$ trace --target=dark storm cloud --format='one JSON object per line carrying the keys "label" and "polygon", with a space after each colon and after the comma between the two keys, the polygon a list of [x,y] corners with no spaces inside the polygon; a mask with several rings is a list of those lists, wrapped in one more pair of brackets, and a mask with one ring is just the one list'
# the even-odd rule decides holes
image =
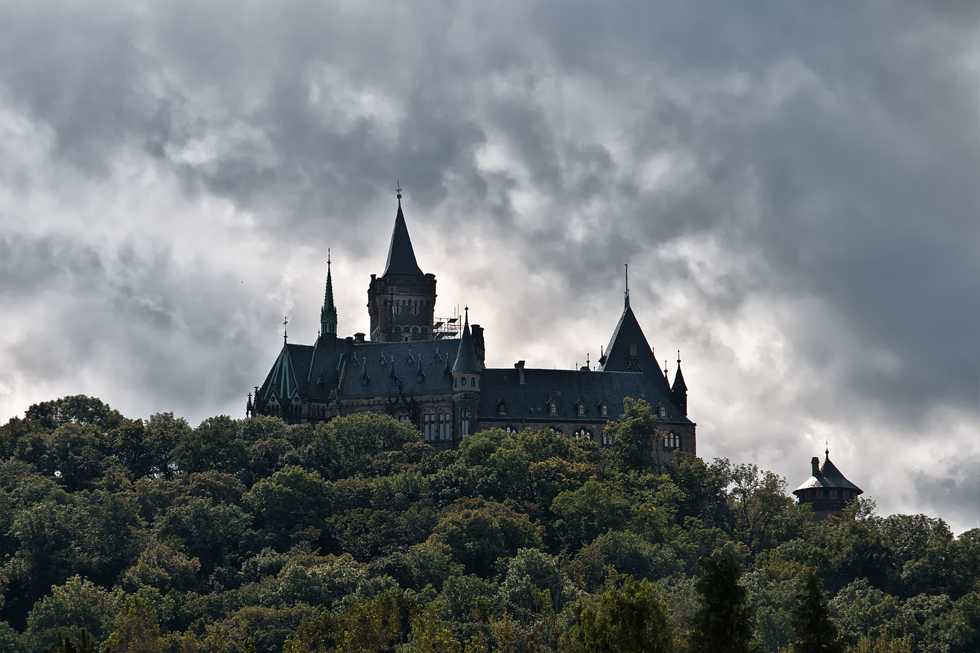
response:
{"label": "dark storm cloud", "polygon": [[[38,171],[66,166],[93,184],[118,184],[119,169],[153,166],[178,178],[186,202],[228,199],[236,211],[227,232],[251,234],[270,247],[269,260],[242,262],[218,239],[211,266],[176,256],[157,233],[131,252],[98,236],[117,228],[86,208],[92,236],[80,242],[30,229],[1,207],[0,295],[26,311],[39,293],[66,295],[47,309],[49,334],[70,332],[61,360],[95,367],[195,409],[257,384],[270,347],[259,327],[291,303],[286,251],[343,244],[352,264],[381,266],[392,215],[390,192],[396,178],[407,188],[406,209],[415,240],[435,243],[422,267],[455,279],[466,293],[508,302],[514,325],[501,327],[518,356],[578,327],[583,316],[613,328],[624,260],[635,262],[634,298],[666,331],[716,360],[711,375],[731,375],[740,355],[717,332],[755,306],[787,307],[791,317],[772,322],[788,337],[786,358],[799,368],[771,382],[786,385],[812,374],[820,387],[765,416],[773,433],[803,415],[826,419],[845,432],[851,423],[874,418],[894,441],[910,440],[935,414],[953,411],[976,429],[980,351],[980,229],[978,92],[980,6],[971,2],[930,5],[913,3],[547,2],[494,5],[327,3],[296,0],[278,3],[21,3],[4,6],[0,43],[2,108],[23,117],[54,143]],[[20,353],[19,344],[5,346],[27,374],[55,375],[45,352]],[[25,165],[0,162],[0,183],[17,195],[34,184]],[[261,286],[227,292],[233,275],[261,264],[281,266],[255,275]],[[930,469],[923,498],[936,492],[964,474]],[[665,315],[673,291],[683,291],[697,314]],[[219,221],[204,210],[174,224],[183,231]],[[744,390],[746,404],[772,406],[759,383]],[[98,363],[107,332],[122,354]],[[70,318],[83,302],[100,304],[98,313]],[[949,498],[968,511],[969,496],[958,489]],[[690,242],[713,254],[691,257]]]}

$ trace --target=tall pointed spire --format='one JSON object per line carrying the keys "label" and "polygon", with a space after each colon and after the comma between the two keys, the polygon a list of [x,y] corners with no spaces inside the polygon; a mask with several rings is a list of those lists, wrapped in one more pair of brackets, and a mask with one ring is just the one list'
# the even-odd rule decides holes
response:
{"label": "tall pointed spire", "polygon": [[395,275],[423,276],[423,273],[418,265],[403,213],[401,203],[402,190],[399,183],[397,190],[398,206],[395,223],[390,244],[386,268],[382,276],[384,277],[390,274]]}
{"label": "tall pointed spire", "polygon": [[467,307],[464,321],[464,325],[456,358],[452,371],[455,372],[481,372],[482,368],[479,363],[472,340],[468,320],[468,307]]}
{"label": "tall pointed spire", "polygon": [[625,265],[625,283],[624,304],[624,308],[628,308],[630,305],[629,291],[628,278],[628,261]]}
{"label": "tall pointed spire", "polygon": [[671,389],[672,399],[673,403],[687,416],[687,395],[688,389],[684,380],[681,368],[681,362],[680,353],[678,349],[677,358],[677,368],[674,381]]}
{"label": "tall pointed spire", "polygon": [[337,325],[338,319],[336,306],[334,302],[331,271],[330,249],[328,247],[328,270],[325,290],[324,303],[321,309],[321,334],[337,334]]}

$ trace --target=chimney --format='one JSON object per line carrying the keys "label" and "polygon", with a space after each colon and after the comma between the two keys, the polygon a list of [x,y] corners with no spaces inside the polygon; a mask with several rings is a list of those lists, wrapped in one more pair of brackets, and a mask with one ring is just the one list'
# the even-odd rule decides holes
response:
{"label": "chimney", "polygon": [[523,359],[514,364],[514,368],[518,371],[519,377],[519,382],[522,386],[525,382],[525,376],[524,372],[525,362]]}
{"label": "chimney", "polygon": [[814,456],[811,460],[812,472],[812,476],[816,476],[820,473],[819,466],[819,458]]}
{"label": "chimney", "polygon": [[485,367],[485,351],[484,330],[479,324],[473,324],[471,327],[471,336],[476,356],[482,368]]}
{"label": "chimney", "polygon": [[364,343],[365,341],[365,334],[361,332],[359,332],[354,334],[354,342],[359,343]]}

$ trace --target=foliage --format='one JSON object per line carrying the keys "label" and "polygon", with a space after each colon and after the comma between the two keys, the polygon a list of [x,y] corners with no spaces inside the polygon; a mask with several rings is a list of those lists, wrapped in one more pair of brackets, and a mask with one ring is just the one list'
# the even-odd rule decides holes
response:
{"label": "foliage", "polygon": [[793,626],[797,639],[793,649],[795,653],[844,653],[844,644],[839,636],[837,628],[831,619],[826,598],[819,589],[816,574],[810,569],[803,573],[797,606],[793,612]]}
{"label": "foliage", "polygon": [[[338,650],[449,651],[663,650],[705,650],[725,632],[727,643],[711,650],[751,650],[753,640],[770,650],[806,647],[808,634],[834,623],[853,651],[980,651],[980,528],[955,536],[942,520],[922,515],[877,516],[871,500],[854,501],[842,518],[817,522],[788,496],[785,480],[755,466],[676,453],[670,461],[650,455],[658,434],[649,404],[630,400],[624,418],[608,425],[617,445],[606,447],[546,430],[508,433],[496,428],[465,437],[457,450],[436,450],[409,424],[376,414],[350,415],[322,424],[287,425],[275,417],[211,417],[195,427],[169,412],[129,419],[93,397],[76,396],[38,404],[0,428],[0,651],[141,650],[175,653]],[[821,595],[806,569],[820,579]]]}
{"label": "foliage", "polygon": [[620,587],[615,587],[603,593],[597,602],[593,601],[578,610],[571,627],[562,640],[568,653],[671,653],[674,649],[673,628],[665,602],[657,596],[653,588],[647,580],[638,581],[629,576],[620,577]]}
{"label": "foliage", "polygon": [[733,555],[729,554],[717,561],[702,559],[699,563],[705,575],[694,584],[699,597],[699,607],[692,620],[689,643],[693,653],[747,653],[757,650],[752,613],[745,588],[740,582],[741,570]]}

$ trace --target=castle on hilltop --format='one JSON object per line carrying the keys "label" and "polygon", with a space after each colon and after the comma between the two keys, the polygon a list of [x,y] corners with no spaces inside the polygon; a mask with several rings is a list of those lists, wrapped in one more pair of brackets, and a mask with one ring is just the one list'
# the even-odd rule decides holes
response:
{"label": "castle on hilltop", "polygon": [[622,414],[624,397],[643,399],[651,405],[665,436],[658,446],[662,461],[670,459],[674,451],[696,453],[696,425],[687,416],[687,389],[678,359],[673,385],[660,366],[631,308],[627,289],[624,309],[596,369],[567,370],[526,368],[522,359],[511,368],[486,368],[483,328],[468,321],[468,309],[460,326],[458,317],[443,319],[436,317],[436,275],[422,272],[417,262],[402,209],[401,191],[384,274],[371,276],[368,288],[369,338],[363,333],[340,339],[329,258],[320,332],[312,346],[289,343],[284,332],[282,349],[262,385],[249,394],[246,414],[279,416],[288,423],[314,423],[358,412],[389,414],[401,421],[410,421],[421,430],[427,443],[453,447],[466,434],[493,427],[510,431],[549,428],[571,437],[588,437],[604,447],[612,443],[602,434],[606,423]]}

